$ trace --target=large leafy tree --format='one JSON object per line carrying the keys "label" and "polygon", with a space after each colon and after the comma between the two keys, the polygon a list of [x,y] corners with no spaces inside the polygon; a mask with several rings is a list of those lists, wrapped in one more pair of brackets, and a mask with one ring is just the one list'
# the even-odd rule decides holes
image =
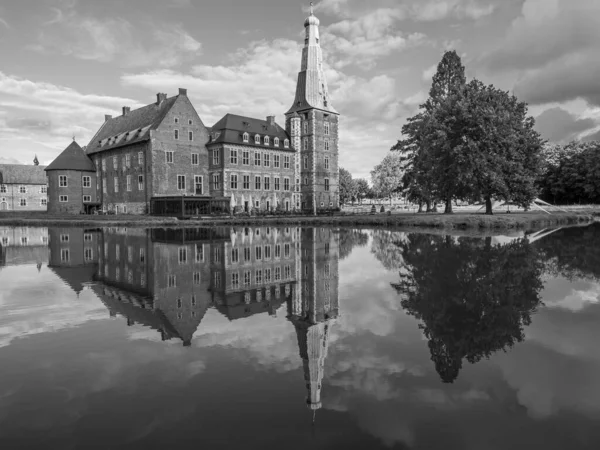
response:
{"label": "large leafy tree", "polygon": [[390,198],[390,204],[394,193],[402,192],[404,168],[400,155],[393,153],[388,153],[384,158],[380,164],[375,167],[371,173],[371,177],[374,193],[380,197],[385,198]]}
{"label": "large leafy tree", "polygon": [[340,166],[339,172],[340,202],[342,205],[352,201],[352,200],[356,195],[356,186],[354,181],[350,172]]}
{"label": "large leafy tree", "polygon": [[371,188],[370,187],[367,180],[363,178],[359,178],[355,180],[356,194],[357,198],[360,203],[362,203],[362,199],[368,197],[370,193]]}
{"label": "large leafy tree", "polygon": [[367,245],[369,238],[368,234],[361,230],[355,229],[341,228],[339,234],[339,259],[340,261],[348,257],[351,253],[355,246],[362,247]]}
{"label": "large leafy tree", "polygon": [[541,279],[544,265],[536,249],[525,240],[518,240],[506,245],[492,245],[490,239],[461,238],[457,240],[449,236],[434,236],[423,234],[410,234],[408,239],[395,243],[401,248],[405,266],[400,273],[400,282],[393,284],[401,296],[401,303],[408,313],[414,316],[421,322],[419,326],[427,337],[432,360],[443,382],[453,382],[457,377],[465,359],[471,364],[488,357],[494,352],[511,347],[524,339],[523,327],[530,324],[532,314],[540,303],[540,292],[543,286]]}

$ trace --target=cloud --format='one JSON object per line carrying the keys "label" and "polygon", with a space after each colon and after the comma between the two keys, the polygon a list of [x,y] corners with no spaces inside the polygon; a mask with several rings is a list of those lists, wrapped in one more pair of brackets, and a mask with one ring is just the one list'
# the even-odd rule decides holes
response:
{"label": "cloud", "polygon": [[[8,113],[4,117],[0,114],[0,144],[4,156],[16,159],[24,158],[28,163],[36,152],[42,164],[51,162],[69,143],[73,134],[82,145],[86,144],[102,123],[104,114],[118,112],[123,105],[142,106],[132,99],[81,93],[73,89],[49,83],[37,82],[13,76],[0,72],[0,108]],[[10,146],[2,142],[10,142]]]}
{"label": "cloud", "polygon": [[420,21],[439,21],[449,18],[468,19],[477,20],[490,15],[495,11],[495,5],[491,3],[483,4],[479,2],[472,0],[467,1],[463,0],[439,0],[423,1],[421,0],[410,5],[410,15],[413,20]]}
{"label": "cloud", "polygon": [[544,111],[535,118],[536,122],[535,128],[541,134],[543,138],[551,142],[562,143],[566,143],[578,138],[587,131],[588,132],[599,125],[596,121],[590,118],[579,118],[564,109],[560,107],[554,107]]}
{"label": "cloud", "polygon": [[135,24],[121,17],[100,19],[82,15],[72,9],[65,10],[53,8],[54,16],[39,29],[37,42],[27,48],[39,52],[60,54],[103,63],[114,62],[122,67],[156,66],[163,67],[172,67],[199,56],[202,51],[202,44],[195,39],[179,24],[155,23]]}

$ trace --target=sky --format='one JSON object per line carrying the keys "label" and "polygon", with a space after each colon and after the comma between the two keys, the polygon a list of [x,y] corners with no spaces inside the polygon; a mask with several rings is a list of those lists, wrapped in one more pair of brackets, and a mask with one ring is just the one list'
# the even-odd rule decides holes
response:
{"label": "sky", "polygon": [[[122,106],[139,107],[153,102],[158,91],[176,96],[179,87],[186,89],[205,126],[211,126],[227,112],[260,118],[275,114],[279,124],[293,101],[303,42],[303,22],[309,11],[308,1],[276,0],[0,0],[0,162],[31,163],[36,153],[42,165],[51,162],[74,138],[85,146],[108,114],[119,115]],[[361,0],[322,0],[315,3],[315,12],[321,23],[321,38],[332,105],[340,112],[340,165],[357,177],[367,177],[401,135],[401,127],[426,99],[437,64],[446,50],[456,50],[461,57],[469,79],[476,78],[510,92],[528,103],[542,137],[553,142],[600,139],[600,51],[600,1],[594,0]]]}

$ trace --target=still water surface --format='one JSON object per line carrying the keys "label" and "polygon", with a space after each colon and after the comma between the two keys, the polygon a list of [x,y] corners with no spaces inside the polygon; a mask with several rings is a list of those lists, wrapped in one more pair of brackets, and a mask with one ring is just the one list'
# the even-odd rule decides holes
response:
{"label": "still water surface", "polygon": [[286,448],[433,449],[600,449],[600,223],[589,227],[565,228],[518,236],[473,237],[334,228],[96,229],[60,228],[0,228],[0,449]]}

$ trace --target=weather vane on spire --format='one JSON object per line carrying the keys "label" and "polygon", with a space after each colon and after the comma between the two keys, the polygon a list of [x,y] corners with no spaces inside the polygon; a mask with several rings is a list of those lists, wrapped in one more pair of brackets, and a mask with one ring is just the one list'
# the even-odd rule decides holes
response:
{"label": "weather vane on spire", "polygon": [[310,2],[310,14],[312,15],[314,14],[313,9],[313,2]]}

